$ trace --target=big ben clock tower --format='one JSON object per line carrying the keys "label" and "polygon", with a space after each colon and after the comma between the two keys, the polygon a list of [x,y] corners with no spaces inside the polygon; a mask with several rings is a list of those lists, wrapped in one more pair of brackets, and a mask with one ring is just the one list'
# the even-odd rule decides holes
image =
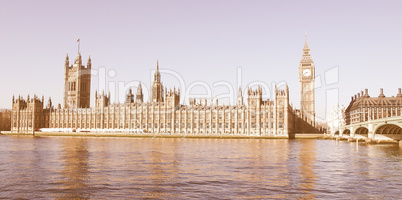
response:
{"label": "big ben clock tower", "polygon": [[305,44],[303,50],[303,54],[302,58],[300,62],[299,69],[300,93],[301,91],[300,100],[300,107],[301,113],[314,123],[315,123],[315,93],[314,89],[315,77],[315,66],[312,58],[310,53],[310,49],[307,42],[307,33],[306,35]]}

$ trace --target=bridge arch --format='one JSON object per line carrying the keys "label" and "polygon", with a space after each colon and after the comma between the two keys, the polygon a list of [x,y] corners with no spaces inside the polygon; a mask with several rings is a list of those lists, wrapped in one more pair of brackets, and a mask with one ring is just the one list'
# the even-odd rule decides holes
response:
{"label": "bridge arch", "polygon": [[342,136],[342,137],[345,136],[350,136],[350,131],[351,133],[350,129],[345,129],[344,131],[343,129]]}
{"label": "bridge arch", "polygon": [[353,135],[356,136],[356,134],[361,136],[368,137],[368,133],[369,131],[367,127],[359,127],[354,131]]}
{"label": "bridge arch", "polygon": [[374,134],[373,138],[378,139],[390,139],[401,140],[402,138],[402,128],[400,125],[389,123],[385,124],[380,124],[375,127]]}
{"label": "bridge arch", "polygon": [[335,135],[339,135],[339,130],[338,130],[333,134]]}

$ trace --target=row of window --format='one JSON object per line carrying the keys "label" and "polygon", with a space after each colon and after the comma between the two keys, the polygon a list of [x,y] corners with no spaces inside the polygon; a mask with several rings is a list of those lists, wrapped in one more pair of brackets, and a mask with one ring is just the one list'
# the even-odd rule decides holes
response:
{"label": "row of window", "polygon": [[[192,128],[205,128],[209,129],[212,128],[214,129],[218,127],[219,128],[230,128],[228,123],[223,123],[215,124],[217,123],[207,124],[202,123],[198,126],[197,122],[192,124]],[[104,123],[104,127],[103,128],[135,128],[141,128],[140,124],[136,124],[132,123],[130,127],[128,123],[118,126],[119,124],[115,122],[113,127],[113,123],[109,123],[109,127],[107,127],[108,123]],[[158,128],[164,129],[162,128],[172,128],[171,123],[163,124],[162,122],[159,127],[157,123],[156,123],[152,127],[153,123],[148,123],[148,127],[147,126],[147,124],[142,124],[142,128],[153,128],[157,129]],[[52,127],[57,128],[63,128],[76,127],[76,123],[66,123],[62,124],[56,123],[52,123]],[[272,122],[270,123],[263,123],[261,127],[262,128],[274,128],[274,123]],[[78,123],[79,128],[88,128],[90,127],[90,123]],[[238,128],[241,129],[242,127],[247,128],[247,123],[241,124],[243,123],[238,123]],[[176,123],[175,126],[180,127],[178,126],[185,128],[186,123]],[[278,128],[284,128],[284,126],[283,122],[279,122],[278,124]],[[251,127],[249,128],[258,128],[257,124],[255,123],[251,123]],[[191,123],[187,123],[187,128],[191,128]],[[235,128],[235,123],[231,123],[231,128]],[[100,124],[101,123],[97,123],[97,127],[99,128]],[[94,127],[94,123],[91,123],[92,127]],[[31,124],[30,122],[30,126],[31,128]],[[16,126],[16,124],[13,125]]]}

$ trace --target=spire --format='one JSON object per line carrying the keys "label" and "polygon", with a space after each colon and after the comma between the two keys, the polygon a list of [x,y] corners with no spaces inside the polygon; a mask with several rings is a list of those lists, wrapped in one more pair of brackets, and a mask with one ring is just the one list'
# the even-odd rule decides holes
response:
{"label": "spire", "polygon": [[157,60],[157,66],[154,76],[154,82],[155,82],[159,83],[160,81],[160,74],[159,69],[158,58]]}
{"label": "spire", "polygon": [[237,99],[237,105],[243,105],[243,99],[241,86],[239,86],[238,94]]}
{"label": "spire", "polygon": [[305,34],[305,44],[303,49],[309,49],[307,38],[307,31]]}
{"label": "spire", "polygon": [[306,61],[310,61],[311,59],[310,50],[307,40],[307,32],[305,35],[305,44],[303,48],[303,58],[302,60]]}
{"label": "spire", "polygon": [[50,108],[52,107],[52,104],[51,97],[49,97],[48,102],[48,103],[47,107]]}
{"label": "spire", "polygon": [[159,71],[158,58],[157,60],[157,71]]}
{"label": "spire", "polygon": [[137,95],[143,94],[142,93],[142,89],[141,82],[140,82],[137,89]]}
{"label": "spire", "polygon": [[142,89],[141,82],[140,82],[137,89],[136,102],[141,103],[143,102],[143,98]]}
{"label": "spire", "polygon": [[65,67],[68,67],[69,65],[69,59],[68,52],[66,52],[65,63]]}
{"label": "spire", "polygon": [[88,60],[87,64],[87,68],[90,69],[91,67],[91,57],[90,54]]}

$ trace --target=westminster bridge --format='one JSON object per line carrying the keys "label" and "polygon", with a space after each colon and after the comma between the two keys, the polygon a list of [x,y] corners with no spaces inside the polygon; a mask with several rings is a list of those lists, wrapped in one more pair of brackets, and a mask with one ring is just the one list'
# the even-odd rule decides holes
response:
{"label": "westminster bridge", "polygon": [[379,119],[366,121],[352,124],[343,126],[333,132],[331,136],[342,138],[352,139],[377,140],[395,140],[399,141],[402,140],[402,116],[396,116],[394,117],[383,118]]}

